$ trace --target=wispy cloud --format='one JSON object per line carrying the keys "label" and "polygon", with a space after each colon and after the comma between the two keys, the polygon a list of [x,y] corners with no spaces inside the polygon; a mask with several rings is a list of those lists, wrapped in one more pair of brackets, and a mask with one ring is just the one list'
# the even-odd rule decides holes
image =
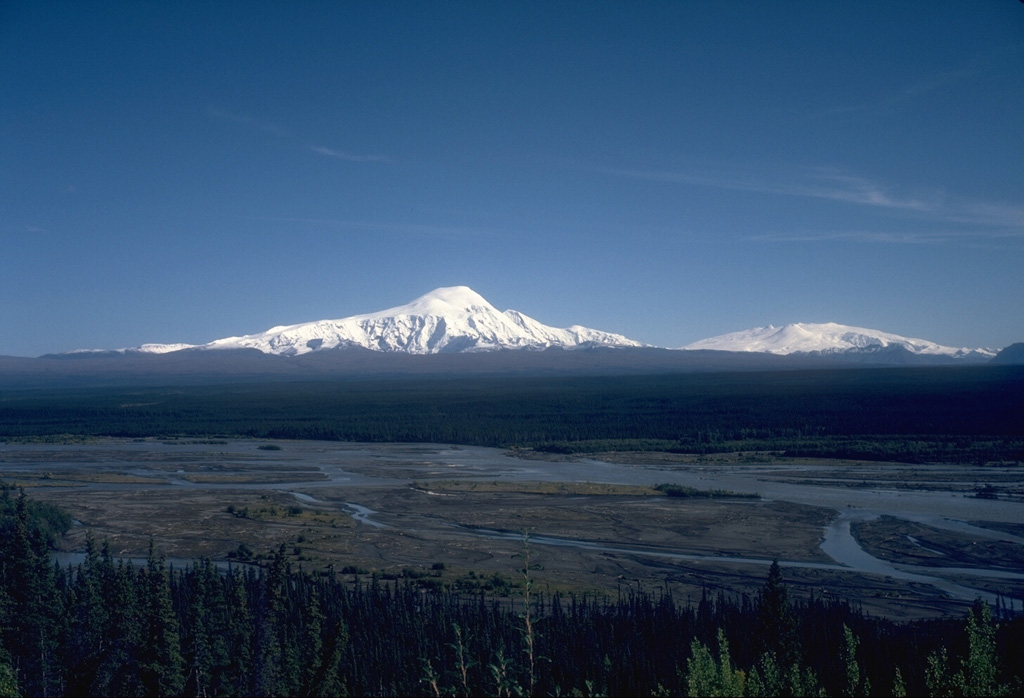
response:
{"label": "wispy cloud", "polygon": [[955,244],[974,247],[995,248],[1005,249],[1010,248],[1019,249],[1024,242],[1024,233],[984,231],[972,232],[944,230],[940,231],[933,230],[913,232],[903,231],[887,231],[853,230],[851,231],[826,231],[769,233],[746,236],[746,240],[775,243],[836,242],[847,242],[871,244],[908,245],[932,245]]}
{"label": "wispy cloud", "polygon": [[832,168],[817,167],[769,173],[719,167],[672,171],[602,169],[605,174],[627,178],[765,194],[822,199],[888,211],[901,217],[947,224],[988,228],[993,236],[1024,237],[1024,204],[981,201],[946,195],[938,191],[908,195],[891,186]]}
{"label": "wispy cloud", "polygon": [[993,46],[977,53],[957,67],[953,67],[922,76],[872,100],[866,100],[858,104],[835,105],[804,115],[813,119],[847,115],[875,115],[897,111],[922,99],[954,92],[965,86],[974,85],[1002,72],[1002,67],[1008,63],[1014,65],[1019,64],[1021,51],[1024,44],[1018,42]]}
{"label": "wispy cloud", "polygon": [[783,173],[761,174],[750,171],[718,169],[694,169],[686,171],[666,171],[611,169],[601,170],[607,174],[629,178],[768,194],[826,199],[868,206],[913,211],[926,211],[934,205],[919,198],[901,196],[881,185],[866,179],[826,168],[807,168],[787,175]]}
{"label": "wispy cloud", "polygon": [[32,237],[47,235],[50,231],[46,228],[40,226],[29,224],[20,225],[16,224],[14,225],[0,225],[0,235],[7,237],[31,238]]}
{"label": "wispy cloud", "polygon": [[975,223],[981,223],[996,226],[1003,226],[1016,231],[1016,235],[1024,235],[1024,204],[1014,204],[973,201],[964,201],[960,205],[958,210],[951,211],[949,217],[952,221],[970,224]]}
{"label": "wispy cloud", "polygon": [[370,154],[358,153],[330,148],[305,141],[297,136],[290,130],[273,123],[245,114],[240,114],[217,107],[211,106],[207,108],[207,114],[214,119],[240,125],[282,139],[292,141],[309,152],[347,162],[356,163],[374,163],[389,164],[395,162],[391,156],[380,154]]}
{"label": "wispy cloud", "polygon": [[806,183],[792,182],[782,184],[783,189],[781,193],[827,199],[872,207],[907,211],[926,212],[935,208],[935,201],[922,198],[905,196],[877,182],[828,168],[814,168],[808,170],[808,177]]}
{"label": "wispy cloud", "polygon": [[392,163],[394,159],[389,156],[377,154],[359,154],[336,150],[322,146],[311,145],[309,148],[312,152],[329,157],[349,162],[372,163]]}
{"label": "wispy cloud", "polygon": [[977,77],[978,71],[972,68],[965,68],[946,71],[927,76],[909,84],[898,90],[874,101],[857,104],[840,105],[819,110],[807,115],[813,118],[817,118],[862,113],[879,113],[896,109],[925,97],[931,94],[954,88],[961,83]]}

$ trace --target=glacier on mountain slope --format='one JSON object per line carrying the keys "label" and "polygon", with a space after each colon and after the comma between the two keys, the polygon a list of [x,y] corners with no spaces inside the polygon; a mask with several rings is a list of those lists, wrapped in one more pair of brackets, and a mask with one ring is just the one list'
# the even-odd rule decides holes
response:
{"label": "glacier on mountain slope", "polygon": [[782,355],[802,353],[817,354],[876,351],[892,347],[898,347],[916,355],[945,356],[956,358],[965,358],[969,357],[990,358],[996,354],[992,350],[948,347],[925,340],[905,337],[869,329],[832,323],[795,323],[777,327],[772,325],[719,335],[686,345],[683,350],[711,350],[741,352],[756,352]]}
{"label": "glacier on mountain slope", "polygon": [[262,333],[221,339],[202,345],[143,345],[132,351],[162,353],[184,349],[256,349],[264,353],[293,356],[334,348],[359,347],[376,351],[428,354],[509,349],[577,348],[582,346],[639,347],[644,345],[619,335],[577,326],[561,329],[547,326],[515,310],[500,312],[473,290],[464,286],[438,288],[404,305],[372,313],[340,319],[274,327]]}

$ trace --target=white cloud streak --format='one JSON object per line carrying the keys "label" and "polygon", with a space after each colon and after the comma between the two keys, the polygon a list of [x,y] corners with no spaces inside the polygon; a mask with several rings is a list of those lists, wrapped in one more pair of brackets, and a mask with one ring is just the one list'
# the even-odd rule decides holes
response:
{"label": "white cloud streak", "polygon": [[784,176],[760,177],[743,173],[706,170],[676,171],[660,171],[609,169],[602,170],[607,174],[629,178],[768,194],[826,199],[868,206],[911,211],[926,211],[934,205],[920,199],[899,197],[888,191],[883,187],[866,179],[823,168],[810,169],[802,178]]}
{"label": "white cloud streak", "polygon": [[888,94],[871,101],[858,104],[839,105],[822,109],[809,115],[813,118],[863,114],[871,116],[899,110],[908,105],[933,95],[950,95],[963,86],[975,84],[1001,72],[1001,67],[1008,63],[1015,64],[1020,61],[1020,53],[1024,43],[1010,43],[991,47],[974,55],[959,67],[947,69],[923,76]]}
{"label": "white cloud streak", "polygon": [[775,243],[834,242],[844,242],[904,245],[933,245],[956,244],[982,248],[1019,249],[1024,239],[1023,234],[985,232],[981,233],[966,233],[962,231],[931,231],[919,232],[854,230],[852,231],[829,231],[774,233],[746,236],[746,240]]}
{"label": "white cloud streak", "polygon": [[321,146],[312,145],[308,147],[312,152],[329,157],[349,162],[366,163],[392,163],[393,159],[390,156],[377,154],[356,154],[337,150]]}
{"label": "white cloud streak", "polygon": [[[880,183],[831,168],[805,168],[794,173],[775,173],[771,175],[708,168],[685,171],[664,171],[609,169],[601,170],[606,174],[625,178],[764,194],[821,199],[887,211],[900,217],[939,223],[949,226],[967,226],[973,231],[951,232],[940,237],[947,240],[957,236],[1001,238],[1024,238],[1024,204],[980,201],[946,196],[938,192],[925,196],[906,196]],[[864,239],[864,233],[853,233],[852,236]]]}
{"label": "white cloud streak", "polygon": [[[295,136],[291,131],[276,124],[247,115],[234,113],[217,107],[209,106],[206,113],[214,119],[244,126],[279,138],[303,143],[302,139]],[[354,153],[347,151],[339,150],[306,142],[305,147],[309,152],[350,163],[372,163],[389,164],[394,162],[393,158],[387,155]]]}
{"label": "white cloud streak", "polygon": [[880,113],[901,108],[903,105],[912,103],[933,93],[949,90],[977,76],[978,70],[965,68],[947,71],[928,76],[908,85],[900,90],[872,103],[838,106],[822,109],[809,115],[812,118],[818,118],[863,113],[867,114]]}

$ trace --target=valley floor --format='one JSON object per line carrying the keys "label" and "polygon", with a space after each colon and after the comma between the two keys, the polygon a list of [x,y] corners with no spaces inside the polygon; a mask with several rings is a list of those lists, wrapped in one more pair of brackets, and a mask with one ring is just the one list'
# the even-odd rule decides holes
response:
{"label": "valley floor", "polygon": [[[750,595],[762,587],[768,564],[779,559],[794,594],[846,598],[874,614],[905,619],[961,614],[976,597],[1020,610],[1024,600],[1024,528],[1021,523],[1024,470],[1017,466],[935,466],[799,459],[783,462],[771,454],[733,454],[702,457],[662,453],[607,453],[578,457],[430,444],[359,444],[316,441],[101,439],[79,444],[0,444],[0,479],[27,487],[31,497],[57,503],[78,521],[63,543],[69,562],[84,545],[86,533],[109,540],[115,555],[144,557],[151,538],[178,566],[201,556],[235,564],[269,559],[283,543],[293,564],[352,575],[413,578],[426,587],[510,591],[519,583],[522,553],[529,546],[538,588],[615,594],[625,589],[671,589],[678,599],[698,599],[704,590]],[[665,496],[664,482],[690,496]]]}

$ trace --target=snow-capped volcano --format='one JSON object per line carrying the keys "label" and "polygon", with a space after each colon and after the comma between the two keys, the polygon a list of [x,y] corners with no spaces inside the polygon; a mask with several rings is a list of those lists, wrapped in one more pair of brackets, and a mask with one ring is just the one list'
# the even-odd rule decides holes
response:
{"label": "snow-capped volcano", "polygon": [[166,345],[146,344],[131,350],[149,353],[165,353],[187,349],[256,349],[264,353],[291,356],[335,348],[360,347],[376,351],[427,354],[515,349],[574,348],[585,346],[638,347],[643,345],[622,336],[578,326],[561,329],[547,326],[514,310],[499,311],[473,290],[464,286],[438,288],[408,304],[377,312],[338,319],[275,327],[261,333],[221,339],[202,345]]}
{"label": "snow-capped volcano", "polygon": [[891,349],[901,349],[915,355],[943,357],[989,359],[996,353],[991,350],[947,347],[926,340],[910,338],[875,330],[832,323],[796,323],[778,327],[771,325],[721,335],[703,340],[684,346],[683,350],[713,350],[739,352],[757,352],[783,355],[803,353],[810,354],[871,353]]}

